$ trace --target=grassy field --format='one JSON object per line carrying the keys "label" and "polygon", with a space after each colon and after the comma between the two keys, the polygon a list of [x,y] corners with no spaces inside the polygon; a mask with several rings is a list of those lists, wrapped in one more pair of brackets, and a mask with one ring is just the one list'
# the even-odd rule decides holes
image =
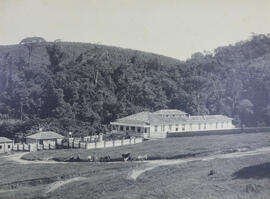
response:
{"label": "grassy field", "polygon": [[[144,198],[210,198],[222,198],[226,199],[237,198],[241,199],[248,198],[270,198],[270,154],[260,155],[229,159],[217,159],[210,161],[196,161],[183,164],[178,164],[167,166],[161,166],[146,172],[139,176],[135,181],[127,178],[132,170],[146,167],[148,163],[135,162],[121,163],[123,162],[101,163],[94,163],[80,162],[61,164],[19,164],[6,158],[0,157],[0,199],[11,199],[18,198],[22,199],[37,198],[52,198],[61,199],[78,198],[82,199],[87,198],[123,198],[127,199]],[[174,138],[161,140],[149,141],[139,144],[114,148],[94,150],[68,150],[46,151],[27,154],[24,158],[31,159],[45,159],[55,157],[65,158],[75,154],[79,154],[83,157],[87,157],[88,154],[105,155],[109,155],[114,158],[120,158],[122,152],[131,152],[134,156],[147,153],[152,159],[163,158],[171,159],[178,158],[183,158],[197,156],[207,156],[222,153],[230,153],[239,148],[246,148],[252,150],[270,145],[270,133],[257,133],[259,134],[211,136],[183,138]],[[49,193],[49,187],[56,186],[56,183],[76,178],[77,177],[82,177],[80,180],[71,182],[61,186]],[[213,175],[208,175],[210,170],[215,171]]]}
{"label": "grassy field", "polygon": [[202,156],[214,154],[232,152],[239,148],[248,148],[251,150],[259,147],[266,146],[270,146],[270,133],[258,133],[254,134],[247,134],[225,135],[201,136],[177,138],[170,138],[158,140],[151,140],[141,143],[133,145],[129,145],[118,147],[111,148],[90,150],[80,149],[64,149],[60,150],[40,151],[34,153],[30,153],[22,158],[30,160],[57,158],[62,159],[66,159],[72,156],[79,154],[81,158],[86,159],[88,155],[96,155],[100,157],[108,155],[113,159],[119,160],[121,158],[121,154],[129,152],[135,157],[141,155],[148,154],[150,159],[168,159],[189,157],[198,156]]}

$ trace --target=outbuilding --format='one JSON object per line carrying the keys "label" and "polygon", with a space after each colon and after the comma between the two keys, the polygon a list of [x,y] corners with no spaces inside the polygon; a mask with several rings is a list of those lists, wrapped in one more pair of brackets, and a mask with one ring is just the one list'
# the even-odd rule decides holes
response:
{"label": "outbuilding", "polygon": [[5,137],[0,137],[0,153],[3,153],[12,151],[14,142],[12,141],[14,140],[11,140]]}
{"label": "outbuilding", "polygon": [[52,131],[42,131],[37,133],[26,137],[26,143],[29,144],[35,143],[43,145],[56,145],[57,142],[61,142],[64,138],[65,137],[61,135]]}

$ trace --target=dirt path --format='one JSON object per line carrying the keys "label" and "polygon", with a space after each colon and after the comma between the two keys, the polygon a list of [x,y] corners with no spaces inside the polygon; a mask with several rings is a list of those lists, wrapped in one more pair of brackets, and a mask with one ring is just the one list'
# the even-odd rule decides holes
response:
{"label": "dirt path", "polygon": [[236,158],[248,156],[265,154],[270,153],[270,147],[262,147],[264,148],[260,148],[253,151],[238,152],[223,154],[219,154],[210,156],[193,158],[180,159],[172,160],[162,160],[144,161],[148,164],[144,165],[146,166],[146,168],[140,169],[136,170],[138,169],[133,170],[129,176],[127,176],[131,179],[136,180],[137,178],[138,177],[145,172],[161,166],[165,166],[169,165],[180,164],[186,163],[194,161],[210,161],[216,159],[221,159]]}
{"label": "dirt path", "polygon": [[13,192],[17,190],[13,189],[7,189],[5,190],[0,190],[0,194],[3,193],[10,192],[14,191]]}
{"label": "dirt path", "polygon": [[23,152],[21,153],[16,153],[11,155],[3,156],[0,158],[4,158],[15,162],[21,164],[65,164],[65,162],[59,162],[51,160],[36,160],[34,161],[21,159],[21,157],[30,152]]}
{"label": "dirt path", "polygon": [[73,182],[80,181],[87,179],[88,178],[82,177],[74,177],[76,178],[67,179],[69,180],[58,181],[53,183],[49,185],[47,191],[45,193],[47,194],[54,191],[59,188],[65,185]]}

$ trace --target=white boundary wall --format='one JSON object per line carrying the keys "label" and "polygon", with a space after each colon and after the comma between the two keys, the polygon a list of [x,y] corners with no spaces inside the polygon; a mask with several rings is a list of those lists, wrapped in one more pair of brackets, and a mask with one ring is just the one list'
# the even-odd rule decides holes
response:
{"label": "white boundary wall", "polygon": [[[134,144],[143,142],[143,138],[129,138],[131,139],[113,140],[108,141],[90,142],[85,142],[82,138],[82,141],[75,140],[69,140],[69,142],[63,143],[61,143],[62,146],[72,148],[79,148],[86,149],[107,148],[116,147],[126,145]],[[13,151],[28,151],[47,150],[54,150],[57,148],[55,144],[42,144],[44,145],[34,143],[28,144],[22,143],[24,144],[19,143],[15,143],[13,147]],[[59,143],[58,146],[60,143],[59,141]]]}

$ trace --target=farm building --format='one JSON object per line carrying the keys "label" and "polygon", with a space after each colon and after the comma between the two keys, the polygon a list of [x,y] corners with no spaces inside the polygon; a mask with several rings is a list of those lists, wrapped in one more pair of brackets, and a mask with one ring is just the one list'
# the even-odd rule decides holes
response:
{"label": "farm building", "polygon": [[165,110],[161,110],[154,112],[142,112],[135,114],[122,118],[120,118],[115,121],[110,123],[112,125],[112,129],[116,131],[126,132],[131,134],[134,133],[140,134],[146,137],[166,137],[167,132],[183,132],[200,131],[219,130],[230,129],[234,128],[232,122],[232,118],[222,115],[211,115],[195,116],[191,116],[184,112],[179,110],[171,109],[167,109]]}
{"label": "farm building", "polygon": [[26,142],[27,144],[36,143],[43,145],[56,145],[57,141],[61,141],[65,138],[63,136],[57,133],[50,131],[42,131],[37,133],[26,137]]}
{"label": "farm building", "polygon": [[12,150],[13,146],[13,140],[7,139],[9,138],[1,137],[0,138],[0,153],[10,152]]}

